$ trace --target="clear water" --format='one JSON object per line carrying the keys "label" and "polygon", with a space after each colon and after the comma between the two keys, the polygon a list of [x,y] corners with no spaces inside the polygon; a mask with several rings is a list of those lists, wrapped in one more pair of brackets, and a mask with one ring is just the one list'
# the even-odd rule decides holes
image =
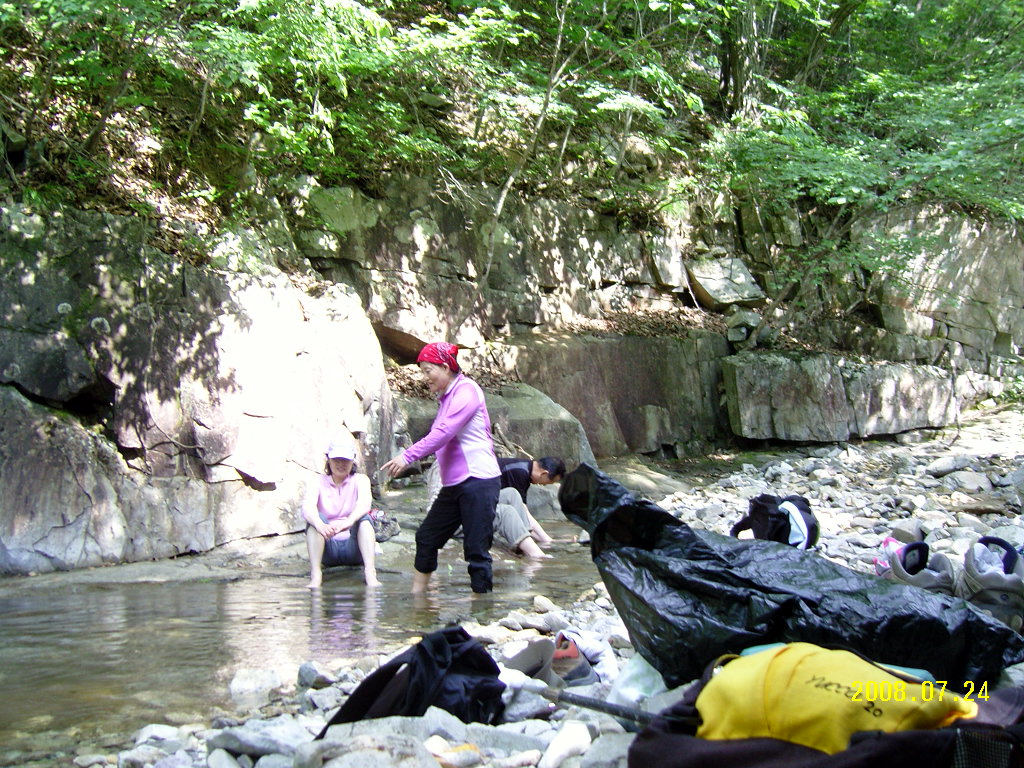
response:
{"label": "clear water", "polygon": [[[58,589],[32,588],[30,578],[0,581],[0,765],[18,765],[31,753],[71,750],[83,745],[118,745],[147,723],[201,722],[218,708],[234,711],[227,688],[239,668],[275,668],[293,677],[299,665],[308,660],[329,662],[394,651],[450,621],[491,623],[513,610],[529,610],[537,593],[567,607],[599,579],[586,547],[557,544],[554,558],[538,562],[495,558],[495,593],[473,596],[459,550],[451,545],[444,549],[431,592],[416,600],[409,592],[409,574],[381,573],[382,589],[366,591],[357,570],[331,570],[322,590],[310,592],[299,575],[270,575],[227,582],[77,584]],[[580,531],[566,522],[547,526],[550,533],[564,541]]]}

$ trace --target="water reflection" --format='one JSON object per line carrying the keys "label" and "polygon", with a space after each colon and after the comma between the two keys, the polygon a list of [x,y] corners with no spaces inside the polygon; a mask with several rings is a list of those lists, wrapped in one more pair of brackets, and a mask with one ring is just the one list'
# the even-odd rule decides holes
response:
{"label": "water reflection", "polygon": [[366,590],[360,585],[355,589],[310,590],[310,618],[308,644],[310,656],[317,659],[354,656],[376,651],[385,645],[378,630],[382,601],[386,600],[384,589]]}
{"label": "water reflection", "polygon": [[[430,589],[421,596],[410,595],[411,577],[405,573],[381,573],[382,588],[367,591],[357,569],[328,571],[322,590],[305,589],[305,574],[275,575],[232,582],[213,582],[75,585],[59,589],[32,588],[31,579],[0,580],[0,707],[0,765],[17,765],[16,751],[75,747],[81,744],[116,743],[147,723],[202,721],[214,707],[233,708],[227,694],[229,681],[240,668],[274,668],[292,681],[299,665],[306,660],[329,662],[354,660],[369,654],[390,653],[430,631],[454,621],[488,623],[514,610],[528,610],[536,593],[568,605],[598,579],[586,549],[562,543],[553,559],[534,562],[495,556],[495,593],[473,595],[459,549],[446,547]],[[562,539],[566,540],[579,530],[566,523]]]}

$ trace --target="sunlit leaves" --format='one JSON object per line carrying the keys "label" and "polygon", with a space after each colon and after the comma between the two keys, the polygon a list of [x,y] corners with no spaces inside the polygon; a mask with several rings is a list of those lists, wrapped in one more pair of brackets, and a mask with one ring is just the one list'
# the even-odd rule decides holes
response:
{"label": "sunlit leaves", "polygon": [[[652,212],[666,205],[653,190],[680,188],[669,178],[623,179],[622,151],[630,141],[653,148],[666,178],[676,162],[692,170],[700,159],[700,188],[728,188],[739,198],[848,216],[912,200],[938,200],[1001,215],[1021,216],[1024,92],[1019,66],[1024,57],[1022,0],[992,4],[977,0],[650,0],[641,2],[457,0],[425,6],[410,0],[115,0],[0,0],[0,47],[18,41],[17,103],[31,105],[40,131],[59,123],[62,142],[80,145],[106,106],[158,113],[165,101],[192,102],[179,130],[198,135],[212,112],[222,121],[221,138],[268,176],[305,168],[325,178],[379,178],[384,171],[444,172],[500,184],[513,173],[523,189],[570,195],[585,185],[608,187],[600,196],[623,209],[641,198]],[[742,72],[745,106],[736,122],[709,127],[730,109],[719,90],[730,48],[750,58]],[[815,78],[794,76],[810,67]],[[572,172],[571,186],[556,188]],[[55,102],[63,120],[52,120]]]}

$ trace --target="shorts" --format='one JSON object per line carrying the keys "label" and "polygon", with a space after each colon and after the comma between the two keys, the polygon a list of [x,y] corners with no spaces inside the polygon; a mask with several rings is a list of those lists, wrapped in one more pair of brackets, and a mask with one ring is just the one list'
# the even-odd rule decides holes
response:
{"label": "shorts", "polygon": [[365,515],[349,529],[350,535],[342,539],[333,538],[326,541],[323,557],[321,563],[322,567],[345,566],[358,566],[363,564],[362,556],[359,549],[356,532],[363,521],[369,519],[369,515]]}

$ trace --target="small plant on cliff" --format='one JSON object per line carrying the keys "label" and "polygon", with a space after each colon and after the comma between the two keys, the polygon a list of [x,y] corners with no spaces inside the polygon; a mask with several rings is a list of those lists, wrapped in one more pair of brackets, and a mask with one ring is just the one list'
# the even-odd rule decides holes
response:
{"label": "small plant on cliff", "polygon": [[1010,380],[1003,392],[996,398],[1000,403],[1015,404],[1020,404],[1024,403],[1024,376],[1017,376]]}

